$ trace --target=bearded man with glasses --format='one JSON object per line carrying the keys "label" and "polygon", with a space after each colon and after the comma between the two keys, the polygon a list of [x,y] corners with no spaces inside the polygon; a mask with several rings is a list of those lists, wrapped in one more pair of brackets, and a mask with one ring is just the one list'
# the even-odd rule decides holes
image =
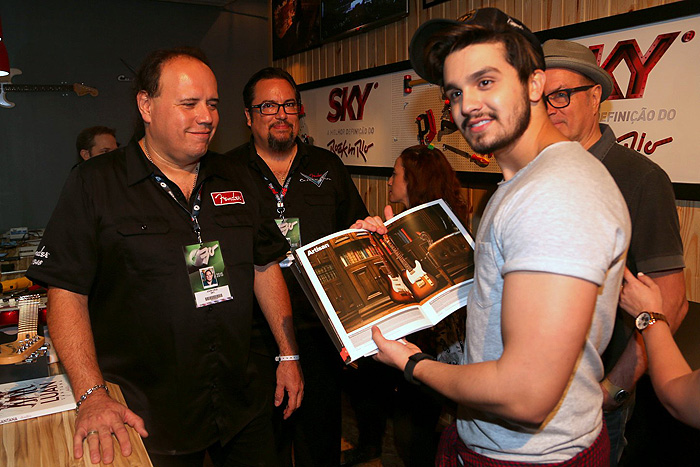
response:
{"label": "bearded man with glasses", "polygon": [[[648,158],[617,143],[611,127],[598,123],[599,107],[612,93],[613,81],[610,75],[598,65],[593,52],[583,45],[574,42],[552,39],[543,44],[546,66],[545,98],[550,119],[557,129],[571,140],[577,141],[604,164],[617,184],[627,204],[632,222],[632,233],[626,266],[635,274],[642,272],[652,278],[660,287],[663,297],[663,310],[673,331],[677,329],[687,312],[688,304],[685,296],[683,247],[680,235],[674,194],[670,179],[662,169]],[[640,418],[638,436],[627,436],[631,440],[638,439],[637,459],[628,458],[634,453],[628,448],[624,464],[675,465],[668,456],[680,453],[679,464],[689,465],[685,438],[676,435],[690,430],[667,415],[655,395],[648,377],[641,378],[647,367],[641,335],[634,332],[634,325],[624,320],[624,311],[618,308],[616,323],[611,341],[603,357],[606,377],[600,382],[604,395],[604,411],[611,443],[611,465],[616,466],[625,446],[625,425],[635,405],[630,397],[637,384],[635,417],[629,425],[632,430],[636,418]],[[651,413],[661,413],[664,421],[649,423]],[[658,438],[670,431],[677,439]],[[669,426],[678,426],[680,431],[669,430]],[[648,442],[650,435],[656,440],[653,444]]]}
{"label": "bearded man with glasses", "polygon": [[[251,172],[258,187],[263,217],[274,219],[290,244],[290,252],[298,247],[350,226],[356,219],[367,217],[367,210],[345,166],[339,157],[325,149],[306,144],[299,137],[301,98],[292,75],[279,68],[264,68],[253,75],[245,86],[243,92],[246,119],[252,133],[250,141],[228,153],[232,162]],[[275,436],[281,466],[292,466],[292,446],[295,467],[340,465],[341,427],[341,374],[344,364],[313,308],[292,273],[289,258],[280,263],[289,290],[299,350],[299,359],[305,379],[304,410],[283,421],[277,416]],[[272,358],[276,353],[273,336],[265,327],[263,316],[258,311],[254,325],[252,348]],[[261,370],[270,377],[273,386],[274,368]]]}

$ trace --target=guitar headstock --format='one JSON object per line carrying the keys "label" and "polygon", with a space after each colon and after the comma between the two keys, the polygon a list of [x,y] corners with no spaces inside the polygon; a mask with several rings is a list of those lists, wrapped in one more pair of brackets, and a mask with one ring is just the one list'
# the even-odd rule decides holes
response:
{"label": "guitar headstock", "polygon": [[87,94],[89,94],[95,98],[98,94],[98,90],[95,88],[91,88],[93,87],[86,86],[80,83],[74,83],[73,88],[74,92],[79,96],[83,96]]}

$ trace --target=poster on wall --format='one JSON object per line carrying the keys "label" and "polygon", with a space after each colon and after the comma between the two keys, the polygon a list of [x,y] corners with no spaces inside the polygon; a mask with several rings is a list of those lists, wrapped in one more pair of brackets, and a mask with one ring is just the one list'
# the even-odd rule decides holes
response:
{"label": "poster on wall", "polygon": [[[613,76],[615,83],[613,95],[601,105],[599,120],[612,127],[620,144],[631,148],[660,165],[676,184],[700,184],[700,136],[695,117],[700,97],[700,89],[695,82],[700,73],[700,5],[683,2],[654,8],[656,15],[646,11],[643,22],[639,21],[641,11],[537,33],[541,40],[556,38],[575,40],[589,47],[595,54],[599,64]],[[474,154],[452,122],[440,88],[420,81],[408,62],[403,62],[387,71],[385,66],[373,76],[370,71],[337,77],[331,84],[315,87],[313,82],[305,86],[301,96],[306,108],[305,127],[317,146],[324,147],[339,155],[347,165],[367,167],[391,167],[403,148],[419,143],[432,144],[443,151],[455,170],[470,172],[501,172],[493,156]],[[628,18],[635,18],[635,24],[629,25]]]}
{"label": "poster on wall", "polygon": [[320,0],[272,0],[273,41],[273,59],[276,60],[320,46]]}
{"label": "poster on wall", "polygon": [[306,114],[301,131],[310,136],[316,146],[324,147],[338,155],[347,165],[375,167],[387,167],[391,150],[391,121],[392,81],[390,75],[382,75],[367,79],[359,79],[339,85],[326,86],[302,92],[302,100]]}

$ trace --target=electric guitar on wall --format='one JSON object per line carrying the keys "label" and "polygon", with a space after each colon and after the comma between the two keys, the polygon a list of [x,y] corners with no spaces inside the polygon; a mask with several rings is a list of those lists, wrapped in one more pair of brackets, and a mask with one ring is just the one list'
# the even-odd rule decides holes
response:
{"label": "electric guitar on wall", "polygon": [[423,270],[421,263],[415,259],[413,266],[389,237],[386,235],[381,238],[381,241],[397,259],[399,263],[404,270],[401,272],[401,276],[412,293],[417,300],[421,300],[437,290],[437,281],[435,277]]}
{"label": "electric guitar on wall", "polygon": [[11,81],[14,76],[22,74],[21,70],[15,68],[11,68],[10,73],[7,77],[0,78],[0,107],[8,108],[12,108],[16,105],[6,99],[6,92],[75,92],[79,97],[88,94],[94,97],[98,95],[98,90],[94,88],[86,86],[80,83],[53,85],[49,85],[11,84]]}
{"label": "electric guitar on wall", "polygon": [[13,342],[0,345],[0,365],[20,363],[23,362],[32,362],[37,358],[46,354],[48,347],[43,336],[38,335],[38,319],[40,300],[40,296],[37,294],[23,296],[18,299],[19,319],[17,339]]}

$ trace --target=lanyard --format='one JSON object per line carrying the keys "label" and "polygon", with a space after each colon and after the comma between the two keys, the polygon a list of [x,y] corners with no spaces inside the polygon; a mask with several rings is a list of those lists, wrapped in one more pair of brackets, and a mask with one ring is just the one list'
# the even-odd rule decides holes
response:
{"label": "lanyard", "polygon": [[201,237],[201,229],[198,221],[198,217],[201,206],[201,195],[203,187],[203,182],[200,186],[195,197],[193,207],[191,213],[186,207],[182,205],[169,185],[162,177],[152,172],[152,177],[162,189],[172,197],[180,208],[182,208],[190,217],[193,224],[193,231],[196,233],[198,241],[201,246],[203,243]]}
{"label": "lanyard", "polygon": [[287,194],[288,188],[292,178],[292,171],[288,175],[282,188],[279,192],[273,184],[265,175],[261,173],[263,179],[268,183],[268,187],[275,197],[277,201],[277,211],[281,219],[285,220],[284,219],[285,206],[284,205],[284,198]]}

